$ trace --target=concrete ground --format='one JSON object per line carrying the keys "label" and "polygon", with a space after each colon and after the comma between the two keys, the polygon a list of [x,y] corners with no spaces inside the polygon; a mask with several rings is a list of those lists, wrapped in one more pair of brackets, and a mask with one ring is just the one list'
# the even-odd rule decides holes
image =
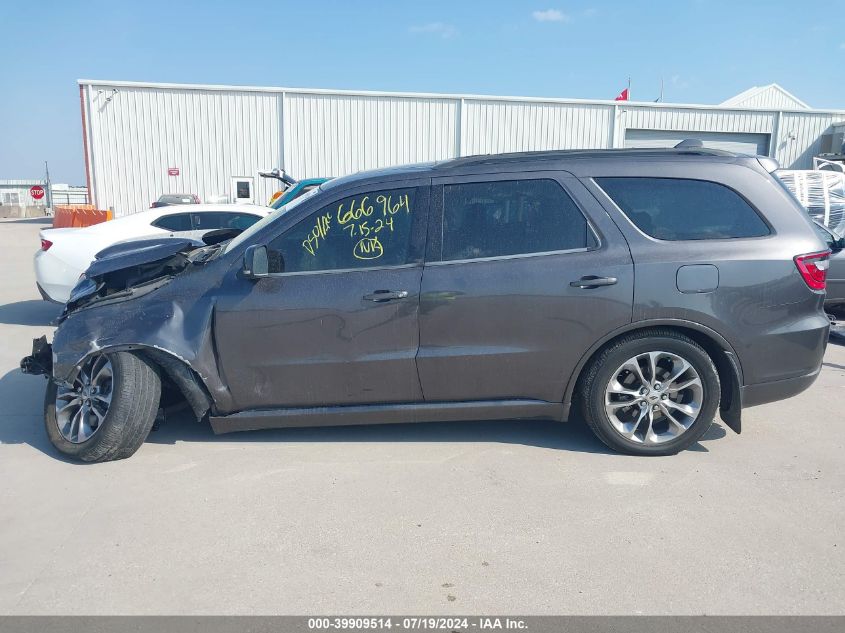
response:
{"label": "concrete ground", "polygon": [[747,410],[741,437],[716,424],[696,447],[675,457],[645,459],[609,454],[580,421],[568,424],[509,422],[270,431],[215,437],[208,428],[188,419],[169,420],[131,459],[94,466],[66,462],[50,447],[42,427],[43,378],[20,375],[17,362],[30,351],[31,338],[50,333],[57,308],[38,299],[31,264],[41,220],[0,222],[0,483],[0,614],[470,614],[845,614],[845,347],[830,346],[818,383],[796,399]]}

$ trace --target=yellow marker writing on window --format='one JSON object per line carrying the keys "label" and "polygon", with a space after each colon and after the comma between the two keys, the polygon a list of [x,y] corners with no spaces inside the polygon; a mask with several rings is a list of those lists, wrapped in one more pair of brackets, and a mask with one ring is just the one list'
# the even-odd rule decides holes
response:
{"label": "yellow marker writing on window", "polygon": [[370,196],[364,196],[357,205],[355,198],[351,201],[348,209],[344,209],[344,203],[339,204],[336,216],[339,224],[342,225],[358,220],[363,217],[368,217],[372,214],[374,209],[372,205],[366,204]]}
{"label": "yellow marker writing on window", "polygon": [[303,242],[302,246],[310,255],[314,256],[322,240],[326,240],[331,224],[331,213],[326,213],[318,217],[315,226]]}
{"label": "yellow marker writing on window", "polygon": [[384,249],[378,237],[372,237],[368,238],[362,238],[355,246],[353,250],[353,255],[356,259],[365,260],[370,260],[377,259],[382,256]]}
{"label": "yellow marker writing on window", "polygon": [[394,203],[393,195],[388,195],[386,196],[382,194],[376,198],[377,203],[381,206],[383,216],[394,215],[403,209],[404,209],[406,213],[410,213],[409,198],[408,194],[400,195]]}

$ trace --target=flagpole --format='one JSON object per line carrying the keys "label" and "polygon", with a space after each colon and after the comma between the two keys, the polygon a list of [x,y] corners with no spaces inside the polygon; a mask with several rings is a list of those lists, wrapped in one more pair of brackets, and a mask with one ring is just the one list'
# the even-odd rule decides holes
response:
{"label": "flagpole", "polygon": [[631,79],[629,76],[628,81],[628,87],[627,91],[628,96],[628,100],[631,101]]}
{"label": "flagpole", "polygon": [[664,99],[664,82],[662,77],[661,76],[660,96],[660,97],[659,101],[662,103]]}

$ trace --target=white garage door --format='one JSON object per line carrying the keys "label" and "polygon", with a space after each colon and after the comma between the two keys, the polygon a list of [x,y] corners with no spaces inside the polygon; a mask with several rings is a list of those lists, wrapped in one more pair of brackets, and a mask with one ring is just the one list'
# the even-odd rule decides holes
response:
{"label": "white garage door", "polygon": [[632,148],[658,148],[673,147],[680,142],[686,139],[697,139],[702,141],[705,147],[729,151],[737,153],[768,155],[769,134],[733,133],[678,131],[628,129],[625,135],[625,147]]}

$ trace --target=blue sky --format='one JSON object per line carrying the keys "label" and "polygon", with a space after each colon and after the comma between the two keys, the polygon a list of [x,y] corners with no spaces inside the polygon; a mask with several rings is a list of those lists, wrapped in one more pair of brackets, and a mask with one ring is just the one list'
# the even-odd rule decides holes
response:
{"label": "blue sky", "polygon": [[77,78],[487,94],[613,99],[631,76],[634,100],[655,100],[663,77],[667,102],[717,103],[751,86],[777,82],[814,107],[845,108],[845,32],[840,26],[845,0],[836,0],[814,10],[800,1],[655,0],[648,2],[554,1],[319,1],[141,1],[99,0],[95,2],[0,0],[3,29],[0,46],[0,179],[41,177],[44,159],[49,161],[54,182],[84,183]]}

